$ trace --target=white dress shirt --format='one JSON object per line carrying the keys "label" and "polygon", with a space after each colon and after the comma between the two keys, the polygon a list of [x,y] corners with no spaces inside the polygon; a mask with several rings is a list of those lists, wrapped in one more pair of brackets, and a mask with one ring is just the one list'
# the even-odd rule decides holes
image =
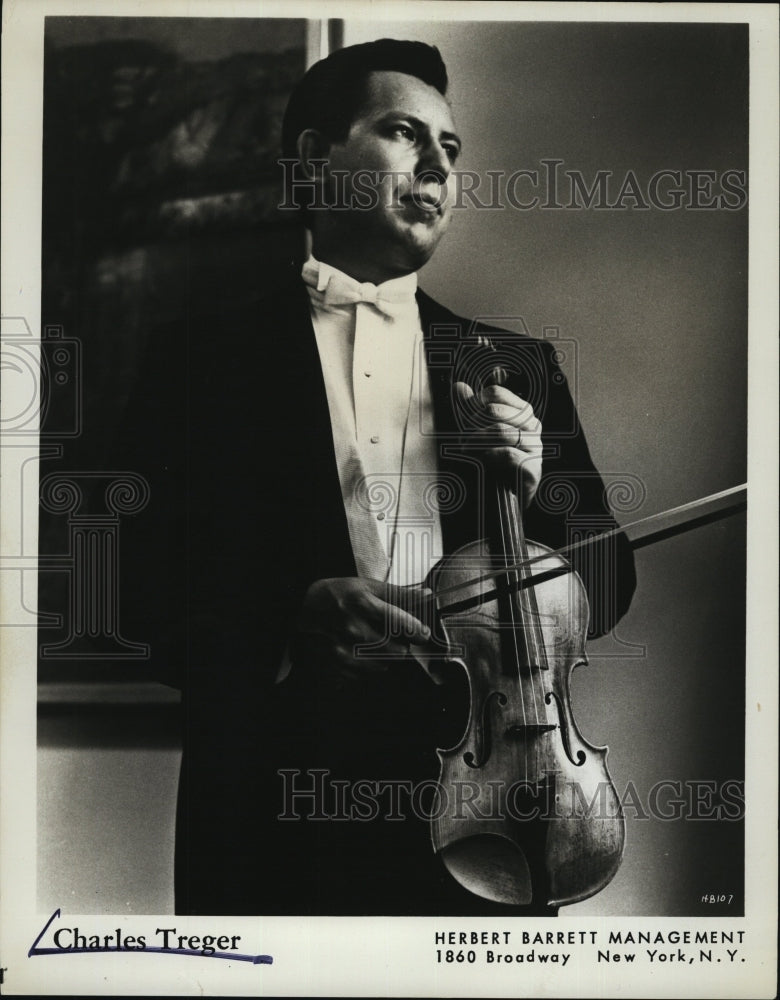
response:
{"label": "white dress shirt", "polygon": [[422,330],[415,294],[417,279],[415,273],[380,284],[361,283],[310,256],[301,271],[309,293],[312,319],[327,395],[338,474],[357,571],[360,576],[402,585],[422,582],[442,553],[441,523],[436,505],[437,455],[430,384],[424,358]]}

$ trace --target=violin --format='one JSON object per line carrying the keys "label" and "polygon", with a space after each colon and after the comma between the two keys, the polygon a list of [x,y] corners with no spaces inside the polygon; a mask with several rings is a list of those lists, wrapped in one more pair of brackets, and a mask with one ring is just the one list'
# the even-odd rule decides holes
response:
{"label": "violin", "polygon": [[440,773],[431,825],[432,846],[451,875],[470,892],[496,902],[521,906],[570,904],[591,896],[607,885],[619,868],[625,843],[625,823],[619,799],[607,766],[608,748],[590,745],[579,732],[571,709],[569,686],[572,669],[588,662],[584,650],[590,611],[584,586],[566,558],[571,551],[632,529],[645,529],[631,544],[635,549],[746,508],[743,485],[553,551],[526,538],[515,492],[498,482],[491,487],[492,513],[487,537],[463,547],[437,564],[426,582],[433,592],[434,639],[448,668],[464,671],[468,682],[469,699],[468,720],[460,738],[449,749],[439,749]]}
{"label": "violin", "polygon": [[[436,609],[440,636],[452,649],[447,661],[467,672],[470,697],[468,723],[461,739],[453,748],[437,751],[441,767],[438,788],[440,799],[431,821],[432,845],[451,875],[468,890],[496,902],[516,905],[573,903],[598,891],[612,878],[621,861],[625,835],[620,803],[606,765],[607,750],[587,744],[577,728],[570,706],[569,677],[574,667],[586,662],[585,646],[590,611],[583,583],[562,557],[525,538],[515,493],[502,483],[494,486],[490,537],[465,546],[438,564],[430,585],[435,594],[457,587],[462,591],[460,602],[447,611]],[[532,558],[539,572],[558,571],[539,585],[523,587]],[[473,580],[476,565],[494,569],[488,579]],[[587,807],[596,801],[595,815]]]}

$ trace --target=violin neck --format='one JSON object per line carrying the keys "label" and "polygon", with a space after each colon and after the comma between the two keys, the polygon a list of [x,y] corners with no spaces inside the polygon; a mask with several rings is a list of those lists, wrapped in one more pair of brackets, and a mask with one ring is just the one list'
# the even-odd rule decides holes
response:
{"label": "violin neck", "polygon": [[506,566],[513,566],[525,560],[527,553],[527,546],[520,506],[516,492],[509,486],[503,483],[495,483],[497,522],[495,529],[492,533],[495,553],[506,557]]}
{"label": "violin neck", "polygon": [[493,546],[493,552],[506,567],[507,605],[509,620],[513,623],[518,654],[522,665],[531,670],[545,667],[547,662],[538,604],[534,588],[522,588],[522,581],[529,575],[528,570],[523,568],[528,560],[528,547],[517,495],[511,487],[498,483],[496,488],[498,527],[498,534]]}

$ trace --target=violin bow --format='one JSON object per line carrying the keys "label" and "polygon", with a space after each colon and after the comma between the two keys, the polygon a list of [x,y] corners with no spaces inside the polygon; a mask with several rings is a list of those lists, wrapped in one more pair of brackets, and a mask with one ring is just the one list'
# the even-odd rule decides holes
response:
{"label": "violin bow", "polygon": [[[540,554],[515,565],[497,567],[495,570],[437,591],[437,598],[502,577],[508,572],[524,569],[543,562],[555,556],[566,556],[574,552],[621,534],[633,533],[635,537],[627,539],[632,548],[636,550],[707,524],[712,523],[745,510],[747,506],[747,483],[731,488],[640,519],[599,534],[572,543],[557,550]],[[570,572],[570,566],[559,566],[524,578],[518,586],[523,589]],[[441,607],[440,611],[455,610]]]}

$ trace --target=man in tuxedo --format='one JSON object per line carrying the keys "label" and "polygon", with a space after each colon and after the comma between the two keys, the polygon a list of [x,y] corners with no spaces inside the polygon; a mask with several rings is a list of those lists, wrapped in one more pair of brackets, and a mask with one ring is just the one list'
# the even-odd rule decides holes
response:
{"label": "man in tuxedo", "polygon": [[[416,789],[437,777],[436,748],[456,743],[468,716],[461,673],[444,670],[440,630],[430,614],[431,572],[443,556],[492,532],[489,493],[499,483],[514,489],[528,536],[555,549],[573,541],[572,526],[601,533],[615,526],[564,379],[549,344],[477,326],[439,305],[417,288],[416,272],[434,253],[450,219],[448,183],[461,148],[446,95],[447,74],[437,50],[420,43],[385,40],[338,51],[309,70],[290,100],[283,126],[285,158],[295,166],[289,191],[311,233],[311,254],[279,275],[273,295],[189,319],[186,332],[155,337],[130,426],[153,493],[145,533],[155,544],[158,586],[145,586],[145,617],[157,638],[152,657],[177,674],[184,693],[184,749],[177,826],[176,895],[180,913],[463,914],[546,912],[544,899],[524,908],[487,900],[457,884],[435,855]],[[627,609],[635,584],[629,545],[619,536],[574,560],[591,600],[591,635],[606,633]]]}

